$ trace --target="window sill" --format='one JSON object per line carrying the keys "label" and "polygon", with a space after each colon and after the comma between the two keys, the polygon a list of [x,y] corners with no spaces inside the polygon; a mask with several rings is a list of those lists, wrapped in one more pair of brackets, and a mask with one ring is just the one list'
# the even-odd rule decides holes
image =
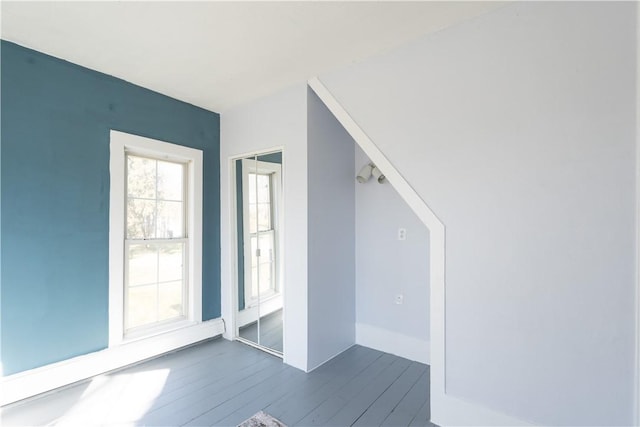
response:
{"label": "window sill", "polygon": [[167,333],[173,332],[196,325],[201,322],[185,319],[172,321],[160,323],[152,326],[142,327],[126,334],[118,345],[121,344],[127,344],[133,342],[140,341]]}
{"label": "window sill", "polygon": [[[263,304],[281,296],[281,292],[272,291],[266,295],[261,297],[260,300],[260,304]],[[251,308],[258,307],[259,303],[258,298],[253,298],[255,299],[250,300],[248,305],[244,308]]]}

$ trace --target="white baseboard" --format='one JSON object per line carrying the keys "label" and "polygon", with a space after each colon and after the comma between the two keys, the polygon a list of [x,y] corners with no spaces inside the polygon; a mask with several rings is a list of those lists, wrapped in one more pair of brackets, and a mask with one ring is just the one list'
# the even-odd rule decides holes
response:
{"label": "white baseboard", "polygon": [[224,322],[220,319],[215,319],[147,338],[122,344],[118,346],[91,353],[41,367],[0,378],[0,407],[12,403],[116,369],[124,367],[206,339],[221,335],[224,331]]}
{"label": "white baseboard", "polygon": [[431,422],[441,426],[479,426],[524,427],[531,427],[535,425],[508,415],[474,403],[446,394],[435,397],[432,393],[431,398],[432,413],[431,411]]}
{"label": "white baseboard", "polygon": [[[511,426],[516,427],[533,426],[531,424],[485,407],[447,394],[435,393],[432,389],[431,398],[431,404],[432,410],[431,421],[442,426]],[[430,342],[366,324],[356,323],[356,343],[364,346],[422,363],[430,364]]]}
{"label": "white baseboard", "polygon": [[[430,245],[429,249],[430,261],[430,341],[421,340],[365,324],[356,324],[356,343],[430,365],[431,385],[431,421],[442,426],[531,426],[526,422],[482,406],[468,402],[445,393],[445,256],[445,226],[419,195],[338,100],[318,78],[314,77],[308,81],[308,85],[329,109],[367,155],[385,174],[388,181],[427,227],[430,234]],[[638,380],[638,395],[640,399],[640,380]]]}
{"label": "white baseboard", "polygon": [[367,324],[361,323],[356,323],[356,343],[360,345],[388,353],[411,360],[426,364],[430,364],[430,345],[429,341],[416,338],[405,335]]}
{"label": "white baseboard", "polygon": [[305,372],[309,373],[322,366],[335,358],[344,352],[350,349],[355,344],[350,344],[346,347],[336,352],[336,353],[331,356],[330,356],[325,360],[316,364],[315,366],[311,367],[307,367],[306,371]]}

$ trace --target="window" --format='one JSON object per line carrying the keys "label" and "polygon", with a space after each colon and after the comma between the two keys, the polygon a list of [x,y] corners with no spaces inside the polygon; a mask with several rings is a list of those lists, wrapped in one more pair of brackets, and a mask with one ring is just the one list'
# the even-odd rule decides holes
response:
{"label": "window", "polygon": [[245,211],[243,215],[244,223],[244,237],[245,259],[250,261],[245,263],[245,302],[248,307],[255,305],[258,299],[262,299],[276,295],[279,291],[278,281],[277,228],[278,183],[280,179],[280,164],[244,159],[243,164],[243,204]]}
{"label": "window", "polygon": [[127,189],[125,255],[125,332],[164,321],[184,318],[184,303],[187,292],[187,279],[184,267],[188,254],[184,194],[186,164],[139,156],[127,153],[126,188]]}
{"label": "window", "polygon": [[119,132],[111,131],[110,246],[110,286],[109,327],[110,347],[124,340],[144,337],[201,321],[201,301],[202,151]]}

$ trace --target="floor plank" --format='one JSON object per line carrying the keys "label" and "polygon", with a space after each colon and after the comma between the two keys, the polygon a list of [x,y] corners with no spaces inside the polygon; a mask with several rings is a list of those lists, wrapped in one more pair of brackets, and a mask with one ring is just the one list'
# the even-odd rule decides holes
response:
{"label": "floor plank", "polygon": [[334,374],[331,379],[312,393],[307,395],[300,399],[298,395],[292,397],[289,402],[291,402],[286,411],[278,417],[286,424],[293,425],[299,425],[301,420],[316,408],[328,399],[356,376],[364,369],[382,355],[379,352],[369,351],[359,359],[358,364],[354,366],[348,366],[343,369],[336,369]]}
{"label": "floor plank", "polygon": [[430,405],[428,400],[420,409],[409,424],[410,427],[419,426],[434,426],[429,422],[430,416]]}
{"label": "floor plank", "polygon": [[398,404],[382,423],[382,426],[405,426],[409,425],[415,416],[425,404],[428,404],[429,396],[429,371],[427,368],[418,379],[413,386]]}
{"label": "floor plank", "polygon": [[155,401],[149,411],[151,412],[162,407],[169,403],[173,403],[184,397],[205,392],[206,387],[210,385],[224,380],[224,378],[231,375],[240,376],[247,370],[251,373],[256,371],[256,366],[264,359],[263,355],[256,352],[235,351],[226,354],[218,359],[212,359],[205,365],[200,367],[193,375],[189,374],[187,378],[178,377]]}
{"label": "floor plank", "polygon": [[196,394],[189,394],[155,411],[150,412],[141,420],[144,425],[155,426],[173,426],[182,425],[203,414],[212,408],[224,402],[235,395],[251,388],[256,384],[278,372],[284,366],[274,360],[262,360],[255,364],[242,369],[240,373],[231,372],[221,380],[210,384],[205,387]]}
{"label": "floor plank", "polygon": [[297,390],[293,391],[265,409],[270,414],[281,420],[287,424],[291,424],[299,419],[297,416],[301,411],[301,406],[307,408],[307,402],[323,387],[335,378],[343,375],[362,358],[369,356],[374,353],[369,350],[362,347],[353,347],[344,352],[338,357],[332,360],[320,367],[310,373],[307,381]]}
{"label": "floor plank", "polygon": [[246,401],[244,405],[234,412],[225,418],[215,423],[215,425],[224,426],[236,426],[249,418],[256,413],[262,410],[291,391],[297,389],[306,379],[306,375],[301,371],[291,368],[296,374],[286,382],[280,384],[269,391],[258,396],[251,400]]}
{"label": "floor plank", "polygon": [[3,426],[112,426],[119,425],[144,426],[235,426],[262,409],[290,426],[430,426],[429,385],[429,366],[364,347],[355,345],[308,374],[283,364],[281,359],[237,342],[215,339],[190,347],[44,395],[2,408],[0,421]]}
{"label": "floor plank", "polygon": [[289,368],[284,368],[276,374],[264,379],[245,392],[239,393],[217,406],[198,417],[185,424],[187,426],[218,426],[222,424],[218,423],[223,419],[234,413],[248,403],[268,393],[271,393],[273,389],[279,386],[287,384],[295,375],[294,369]]}
{"label": "floor plank", "polygon": [[417,362],[413,362],[373,403],[358,419],[353,425],[358,426],[368,427],[380,425],[400,402],[422,374],[426,370],[426,366]]}
{"label": "floor plank", "polygon": [[337,426],[350,426],[357,421],[360,417],[391,384],[407,369],[411,362],[405,359],[400,358],[396,358],[389,367],[382,372],[375,380],[375,381],[353,399],[332,417],[328,420],[328,425]]}
{"label": "floor plank", "polygon": [[318,406],[304,418],[300,422],[301,425],[317,426],[325,425],[331,417],[332,417],[352,400],[356,397],[368,386],[374,381],[376,377],[388,367],[394,361],[394,357],[388,354],[384,354],[363,370],[347,384],[335,394]]}

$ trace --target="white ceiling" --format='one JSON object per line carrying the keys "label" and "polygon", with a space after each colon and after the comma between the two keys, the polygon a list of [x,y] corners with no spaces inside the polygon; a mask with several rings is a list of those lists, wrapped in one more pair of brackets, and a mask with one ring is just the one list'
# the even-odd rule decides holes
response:
{"label": "white ceiling", "polygon": [[211,110],[221,112],[228,108],[274,92],[287,86],[402,44],[423,34],[439,30],[476,16],[501,4],[484,2],[352,2],[348,1],[326,2],[213,2],[126,2],[17,2],[1,1],[2,38],[126,80],[145,87]]}

